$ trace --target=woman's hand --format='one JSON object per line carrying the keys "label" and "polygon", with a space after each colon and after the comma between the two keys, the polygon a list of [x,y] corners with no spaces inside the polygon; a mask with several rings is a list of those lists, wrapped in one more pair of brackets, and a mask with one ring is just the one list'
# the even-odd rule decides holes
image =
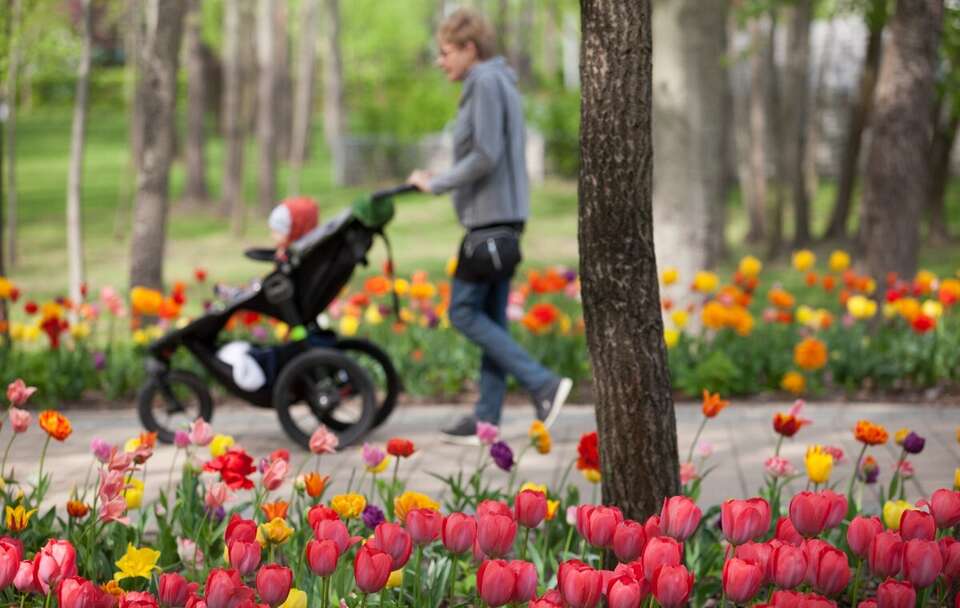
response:
{"label": "woman's hand", "polygon": [[431,192],[429,182],[432,177],[432,173],[430,171],[422,170],[414,170],[407,180],[407,184],[413,185],[422,192],[429,193]]}

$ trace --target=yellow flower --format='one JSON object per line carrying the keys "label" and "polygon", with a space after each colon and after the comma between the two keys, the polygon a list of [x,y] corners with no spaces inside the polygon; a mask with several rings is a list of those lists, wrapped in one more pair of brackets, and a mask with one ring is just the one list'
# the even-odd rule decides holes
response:
{"label": "yellow flower", "polygon": [[960,490],[960,468],[955,469],[954,485],[954,489],[956,490]]}
{"label": "yellow flower", "polygon": [[960,442],[960,426],[958,426],[955,431],[956,439],[959,444]]}
{"label": "yellow flower", "polygon": [[788,371],[781,379],[780,388],[795,395],[800,395],[805,391],[806,385],[805,377],[800,373],[796,371]]}
{"label": "yellow flower", "polygon": [[13,291],[15,287],[11,281],[5,277],[0,276],[0,299],[9,299],[12,295]]}
{"label": "yellow flower", "polygon": [[917,272],[914,281],[916,286],[920,288],[923,293],[927,293],[932,290],[934,284],[937,280],[937,276],[933,273],[927,270],[921,270]]}
{"label": "yellow flower", "polygon": [[530,490],[542,493],[546,497],[548,494],[548,489],[546,485],[542,484],[538,484],[531,482],[526,482],[521,486],[519,491]]}
{"label": "yellow flower", "polygon": [[398,588],[402,586],[403,582],[403,569],[397,569],[399,570],[392,571],[390,575],[386,584],[386,588],[391,589]]}
{"label": "yellow flower", "polygon": [[882,307],[882,311],[884,319],[890,319],[897,315],[899,310],[896,304],[894,303],[885,302]]}
{"label": "yellow flower", "polygon": [[906,428],[901,428],[895,433],[894,438],[896,444],[902,446],[906,436],[910,433],[910,429]]}
{"label": "yellow flower", "polygon": [[601,474],[599,470],[590,468],[582,469],[582,473],[586,480],[590,482],[595,484],[601,482]]}
{"label": "yellow flower", "polygon": [[115,563],[119,570],[114,575],[114,581],[118,581],[128,578],[142,578],[151,579],[154,570],[157,570],[157,563],[162,553],[148,547],[137,549],[129,542],[126,553]]}
{"label": "yellow flower", "polygon": [[91,332],[90,324],[81,321],[75,324],[70,327],[70,334],[74,339],[81,340],[89,336]]}
{"label": "yellow flower", "polygon": [[458,261],[456,257],[450,257],[447,261],[445,265],[445,272],[448,277],[452,277],[456,271]]}
{"label": "yellow flower", "polygon": [[149,338],[147,334],[144,330],[135,330],[132,335],[132,339],[134,343],[139,346],[142,346],[149,342]]}
{"label": "yellow flower", "polygon": [[914,505],[904,500],[891,501],[889,499],[883,506],[882,512],[883,520],[888,529],[893,530],[900,530],[900,522],[902,515],[905,511],[915,509]]}
{"label": "yellow flower", "polygon": [[412,491],[407,491],[394,499],[394,510],[397,521],[404,522],[406,518],[406,514],[411,510],[423,508],[439,511],[440,505],[424,494]]}
{"label": "yellow flower", "polygon": [[719,279],[716,274],[708,271],[698,271],[694,277],[693,286],[693,290],[703,293],[713,293],[719,286]]}
{"label": "yellow flower", "polygon": [[394,281],[394,289],[395,293],[399,296],[404,296],[409,292],[410,284],[406,279],[399,278]]}
{"label": "yellow flower", "polygon": [[824,450],[821,445],[813,445],[808,448],[805,458],[805,464],[810,481],[817,483],[826,483],[829,479],[833,465],[833,456]]}
{"label": "yellow flower", "polygon": [[906,320],[911,323],[921,314],[922,310],[921,304],[914,298],[901,298],[894,303],[899,314]]}
{"label": "yellow flower", "polygon": [[666,267],[661,274],[661,280],[665,287],[666,286],[676,283],[679,278],[679,273],[676,267]]}
{"label": "yellow flower", "polygon": [[22,323],[15,322],[10,323],[9,332],[11,339],[15,341],[19,341],[23,339],[24,333],[24,326]]}
{"label": "yellow flower", "polygon": [[836,273],[840,273],[846,270],[850,265],[851,259],[849,254],[842,250],[834,250],[830,255],[828,262],[828,266],[831,271]]}
{"label": "yellow flower", "polygon": [[37,509],[26,510],[23,505],[19,505],[15,508],[11,508],[8,504],[5,509],[6,528],[13,532],[18,532],[23,530],[28,526],[30,519],[37,510]]}
{"label": "yellow flower", "polygon": [[921,309],[924,315],[936,319],[941,317],[943,313],[943,307],[942,303],[936,300],[927,300],[923,302]]}
{"label": "yellow flower", "polygon": [[331,508],[341,517],[345,519],[350,519],[358,517],[362,512],[366,506],[366,499],[362,494],[345,494],[334,496],[331,500]]}
{"label": "yellow flower", "polygon": [[847,301],[847,310],[852,317],[859,319],[866,319],[871,318],[877,313],[877,302],[859,294],[850,297]]}
{"label": "yellow flower", "polygon": [[547,500],[547,509],[546,520],[553,520],[558,510],[560,504],[560,500]]}
{"label": "yellow flower", "polygon": [[688,313],[684,310],[675,310],[671,315],[671,319],[674,325],[679,329],[684,328],[688,321]]}
{"label": "yellow flower", "polygon": [[141,480],[131,477],[127,477],[126,482],[127,487],[124,491],[124,497],[128,509],[137,509],[141,507],[144,491],[144,484]]}
{"label": "yellow flower", "polygon": [[806,305],[802,305],[796,308],[796,319],[799,324],[807,325],[816,324],[818,320],[817,312],[812,308]]}
{"label": "yellow flower", "polygon": [[295,530],[287,524],[283,518],[275,517],[270,522],[262,524],[258,527],[257,539],[263,547],[268,543],[279,545],[285,543],[290,537]]}
{"label": "yellow flower", "polygon": [[368,323],[372,325],[377,325],[383,322],[383,317],[380,312],[378,306],[374,305],[369,305],[364,314],[364,320]]}
{"label": "yellow flower", "polygon": [[129,453],[135,452],[140,445],[141,441],[139,437],[134,437],[126,441],[124,445],[124,452]]}
{"label": "yellow flower", "polygon": [[286,599],[278,608],[307,608],[308,605],[307,600],[307,594],[303,591],[295,588],[291,588]]}
{"label": "yellow flower", "polygon": [[344,315],[340,320],[339,327],[340,333],[345,336],[352,336],[356,335],[359,325],[359,319],[352,315]]}
{"label": "yellow flower", "polygon": [[415,315],[410,309],[406,308],[401,308],[399,315],[401,321],[405,323],[412,323],[415,319]]}
{"label": "yellow flower", "polygon": [[216,434],[209,445],[209,450],[212,457],[216,458],[226,453],[228,449],[234,445],[234,439],[231,435]]}
{"label": "yellow flower", "polygon": [[376,474],[382,473],[383,471],[387,469],[389,464],[391,460],[391,456],[385,456],[380,462],[379,464],[374,467],[366,467],[366,470],[371,473]]}
{"label": "yellow flower", "polygon": [[675,347],[679,340],[680,334],[677,330],[669,328],[664,328],[664,340],[666,345],[668,349]]}
{"label": "yellow flower", "polygon": [[792,264],[795,269],[802,272],[810,270],[814,266],[816,259],[815,254],[809,250],[798,250],[792,254]]}
{"label": "yellow flower", "polygon": [[274,329],[274,335],[277,340],[285,340],[289,332],[289,327],[286,323],[278,322]]}
{"label": "yellow flower", "polygon": [[40,316],[42,319],[59,318],[63,315],[63,308],[55,302],[52,301],[42,304],[40,311]]}
{"label": "yellow flower", "polygon": [[541,454],[547,454],[551,451],[552,441],[549,431],[540,420],[535,420],[530,427],[528,433],[531,443],[537,450]]}
{"label": "yellow flower", "polygon": [[748,255],[741,259],[739,263],[738,269],[741,275],[748,278],[753,278],[759,275],[763,266],[761,261],[755,257]]}

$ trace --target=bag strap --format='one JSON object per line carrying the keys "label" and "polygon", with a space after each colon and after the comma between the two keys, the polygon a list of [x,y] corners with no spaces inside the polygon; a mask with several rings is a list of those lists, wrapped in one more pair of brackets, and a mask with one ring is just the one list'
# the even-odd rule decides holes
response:
{"label": "bag strap", "polygon": [[393,284],[394,266],[391,242],[382,227],[375,232],[383,239],[386,248],[389,274],[389,277],[391,281],[391,292],[394,316],[399,322],[400,318],[400,311],[399,298]]}

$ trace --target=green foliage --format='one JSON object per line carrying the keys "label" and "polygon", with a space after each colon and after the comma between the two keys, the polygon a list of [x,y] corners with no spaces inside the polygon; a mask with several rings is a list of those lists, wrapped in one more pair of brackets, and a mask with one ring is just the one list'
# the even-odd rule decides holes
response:
{"label": "green foliage", "polygon": [[548,163],[551,170],[563,176],[572,177],[576,176],[579,166],[580,92],[558,88],[544,93],[529,101],[527,109],[531,124],[541,131],[544,136]]}

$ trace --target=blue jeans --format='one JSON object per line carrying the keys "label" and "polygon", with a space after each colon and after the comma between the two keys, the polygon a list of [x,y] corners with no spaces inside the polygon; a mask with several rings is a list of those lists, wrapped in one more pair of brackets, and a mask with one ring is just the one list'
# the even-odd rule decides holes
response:
{"label": "blue jeans", "polygon": [[521,386],[535,396],[556,381],[557,377],[532,358],[511,336],[507,328],[506,310],[510,287],[510,279],[488,283],[475,283],[453,279],[449,316],[452,325],[470,340],[479,346],[483,352],[480,375],[480,396],[475,408],[475,414],[478,420],[499,425],[503,401],[507,390],[506,377],[508,373],[516,377]]}

